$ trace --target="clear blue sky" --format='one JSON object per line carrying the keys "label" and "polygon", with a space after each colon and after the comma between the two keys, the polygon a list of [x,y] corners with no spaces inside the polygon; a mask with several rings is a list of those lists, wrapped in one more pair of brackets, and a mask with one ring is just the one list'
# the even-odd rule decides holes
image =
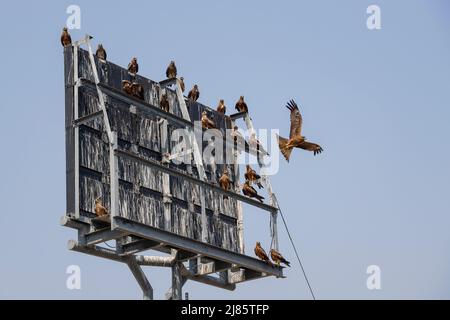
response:
{"label": "clear blue sky", "polygon": [[[231,107],[239,95],[245,95],[256,125],[260,128],[279,128],[282,134],[288,134],[288,112],[283,106],[289,98],[300,101],[306,137],[322,144],[326,152],[318,156],[296,150],[290,164],[282,162],[279,173],[272,180],[318,298],[450,298],[450,195],[450,125],[450,4],[447,0],[397,1],[371,0],[317,1],[173,1],[169,3],[144,1],[113,3],[102,1],[11,1],[1,4],[0,29],[3,46],[0,54],[1,78],[0,135],[1,139],[0,178],[1,221],[0,298],[107,298],[141,299],[141,293],[127,266],[68,251],[66,241],[75,238],[75,231],[59,227],[58,220],[65,212],[65,168],[63,59],[59,36],[67,16],[65,12],[68,5],[79,4],[82,11],[82,30],[71,32],[74,40],[89,32],[105,45],[111,61],[125,66],[134,55],[139,58],[142,74],[156,80],[162,79],[168,61],[174,59],[189,88],[194,81],[200,85],[201,102],[215,106],[220,97]],[[272,278],[241,284],[233,293],[189,282],[185,287],[192,299],[260,299],[306,299],[310,296],[297,264],[286,272],[287,279],[279,280]],[[251,209],[245,212],[247,249],[259,238],[267,248],[269,244],[268,218],[264,212]],[[168,270],[147,268],[147,274],[155,290],[155,298],[161,298],[171,282]],[[66,290],[66,266],[78,264],[82,270],[82,291]],[[382,14],[382,30],[370,32],[366,27],[366,7],[378,3]],[[382,290],[370,292],[366,287],[366,267],[372,264],[381,266]],[[280,245],[287,258],[295,259],[287,238],[280,225]]]}

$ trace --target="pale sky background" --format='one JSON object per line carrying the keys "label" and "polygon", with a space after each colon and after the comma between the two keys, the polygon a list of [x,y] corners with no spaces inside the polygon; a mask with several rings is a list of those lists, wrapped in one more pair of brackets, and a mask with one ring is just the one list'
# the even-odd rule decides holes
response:
{"label": "pale sky background", "polygon": [[[317,297],[321,299],[450,298],[450,149],[450,2],[445,0],[384,1],[380,0],[312,1],[137,1],[115,2],[101,1],[17,1],[1,3],[0,28],[2,47],[0,55],[1,78],[0,135],[1,139],[0,178],[1,221],[0,298],[119,299],[140,299],[143,295],[126,265],[67,251],[67,241],[76,237],[76,231],[59,226],[59,218],[65,214],[65,169],[63,51],[59,41],[68,5],[77,3],[82,9],[82,29],[70,31],[74,40],[88,33],[94,36],[94,44],[103,43],[112,62],[125,66],[134,55],[139,58],[141,74],[155,80],[162,80],[168,60],[174,59],[189,88],[195,82],[200,85],[202,103],[215,106],[222,97],[231,110],[238,96],[244,93],[256,126],[260,128],[278,128],[286,136],[289,130],[289,114],[284,105],[291,97],[299,101],[304,120],[304,135],[324,147],[325,152],[318,156],[295,150],[290,164],[283,162],[272,182],[291,229]],[[270,278],[240,284],[234,293],[190,282],[184,288],[193,299],[310,299],[307,287],[281,224],[280,242],[283,253],[293,262],[293,268],[286,270],[287,279]],[[261,240],[266,248],[270,245],[268,216],[262,211],[251,209],[245,212],[246,246],[251,255],[255,239]],[[155,298],[160,299],[170,285],[170,269],[147,268],[146,272],[155,290]],[[370,32],[366,26],[366,9],[371,3],[381,6],[382,30]],[[66,266],[78,264],[82,271],[82,289],[71,291],[66,288]],[[382,289],[371,291],[366,288],[366,267],[373,264],[380,265]]]}

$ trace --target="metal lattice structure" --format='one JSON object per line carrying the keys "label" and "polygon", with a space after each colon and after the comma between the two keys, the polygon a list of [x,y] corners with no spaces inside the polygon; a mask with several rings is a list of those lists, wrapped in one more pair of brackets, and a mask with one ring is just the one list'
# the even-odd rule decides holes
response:
{"label": "metal lattice structure", "polygon": [[[153,290],[140,266],[172,267],[172,286],[165,297],[169,299],[181,299],[182,286],[188,279],[233,291],[237,283],[269,276],[283,277],[282,268],[271,265],[244,254],[242,201],[269,213],[271,217],[271,232],[273,247],[278,248],[276,220],[278,206],[268,177],[262,174],[262,182],[269,194],[269,203],[265,204],[242,195],[237,184],[240,177],[239,166],[237,162],[238,152],[249,152],[260,158],[257,151],[245,145],[238,147],[230,140],[224,139],[224,152],[233,152],[233,164],[203,163],[202,153],[206,142],[195,140],[195,121],[199,121],[204,110],[211,116],[224,136],[238,118],[244,118],[249,130],[254,131],[251,119],[245,113],[226,116],[196,102],[186,103],[178,79],[155,82],[138,75],[134,78],[144,88],[145,96],[143,101],[121,91],[121,82],[130,78],[128,71],[108,61],[101,61],[93,54],[90,42],[90,36],[84,38],[64,50],[65,63],[67,212],[60,224],[78,230],[78,241],[69,240],[69,249],[127,264],[144,292],[144,298],[153,299]],[[180,129],[186,129],[189,148],[181,155],[174,151],[173,133]],[[235,190],[227,191],[218,186],[217,179],[225,167],[227,168]],[[101,196],[110,216],[99,218],[94,213],[94,200]],[[162,93],[169,99],[170,111],[166,112],[158,107]],[[167,257],[138,255],[146,250],[154,250],[167,254]],[[110,239],[116,242],[115,250],[99,246]],[[180,156],[188,157],[192,162],[178,163],[172,160]],[[82,50],[81,45],[86,45],[89,50]]]}

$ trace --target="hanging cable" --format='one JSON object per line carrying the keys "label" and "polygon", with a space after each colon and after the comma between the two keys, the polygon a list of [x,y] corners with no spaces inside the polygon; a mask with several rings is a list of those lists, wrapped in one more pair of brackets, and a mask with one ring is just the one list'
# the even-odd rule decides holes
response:
{"label": "hanging cable", "polygon": [[297,259],[299,263],[304,277],[308,286],[310,292],[312,296],[313,300],[316,300],[315,295],[311,286],[308,278],[304,268],[297,250],[294,242],[291,235],[282,211],[277,200],[276,204],[277,202],[278,209],[282,218],[282,220],[286,230],[291,243],[296,255]]}

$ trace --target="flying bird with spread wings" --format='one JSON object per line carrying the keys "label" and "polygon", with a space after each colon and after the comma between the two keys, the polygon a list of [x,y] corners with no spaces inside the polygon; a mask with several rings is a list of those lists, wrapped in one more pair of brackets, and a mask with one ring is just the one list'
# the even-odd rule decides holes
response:
{"label": "flying bird with spread wings", "polygon": [[280,266],[280,263],[284,263],[286,266],[290,267],[290,262],[285,259],[280,253],[273,249],[270,250],[271,259],[275,262],[277,266]]}
{"label": "flying bird with spread wings", "polygon": [[96,56],[102,61],[106,61],[107,59],[107,55],[106,51],[103,46],[102,44],[99,44],[97,49],[96,52]]}
{"label": "flying bird with spread wings", "polygon": [[109,214],[108,210],[102,205],[102,202],[100,197],[95,200],[95,214],[99,217],[105,216]]}
{"label": "flying bird with spread wings", "polygon": [[225,115],[226,111],[226,107],[224,103],[224,100],[222,99],[220,99],[219,104],[216,110],[217,110],[217,112],[223,115]]}
{"label": "flying bird with spread wings", "polygon": [[261,176],[257,174],[255,170],[252,169],[250,165],[246,165],[246,172],[244,176],[246,180],[247,180],[252,183],[256,183],[260,190],[263,186],[260,182]]}
{"label": "flying bird with spread wings", "polygon": [[174,61],[171,61],[169,65],[166,70],[166,77],[169,79],[173,79],[177,77],[177,69]]}
{"label": "flying bird with spread wings", "polygon": [[258,200],[262,203],[264,198],[260,195],[258,195],[257,191],[251,186],[249,181],[247,180],[246,180],[242,188],[242,190],[243,194],[251,198],[255,198]]}
{"label": "flying bird with spread wings", "polygon": [[139,70],[139,67],[136,56],[131,61],[128,66],[128,72],[133,75],[135,75],[137,74]]}
{"label": "flying bird with spread wings", "polygon": [[270,263],[269,257],[268,257],[266,252],[265,251],[262,247],[260,243],[261,242],[256,242],[256,247],[255,245],[254,251],[255,255],[260,259],[268,263]]}
{"label": "flying bird with spread wings", "polygon": [[308,151],[312,151],[315,155],[321,153],[323,150],[321,146],[317,144],[306,141],[306,137],[301,135],[302,125],[303,120],[300,112],[297,105],[294,100],[288,101],[287,107],[290,111],[290,122],[291,122],[289,139],[287,139],[277,135],[280,150],[287,161],[289,162],[290,156],[293,148],[300,148]]}
{"label": "flying bird with spread wings", "polygon": [[197,84],[195,84],[193,88],[189,91],[188,96],[189,99],[193,101],[197,101],[199,99],[200,93]]}
{"label": "flying bird with spread wings", "polygon": [[162,94],[160,101],[160,108],[165,111],[168,112],[169,112],[170,108],[168,98],[167,100],[167,96],[166,94]]}
{"label": "flying bird with spread wings", "polygon": [[244,100],[244,96],[240,96],[239,100],[238,101],[235,106],[235,109],[239,112],[244,112],[248,113],[248,108],[246,102]]}
{"label": "flying bird with spread wings", "polygon": [[61,43],[63,47],[66,47],[72,44],[72,40],[67,28],[68,27],[64,27],[61,36]]}
{"label": "flying bird with spread wings", "polygon": [[[227,168],[225,168],[222,175],[219,180],[219,184],[222,189],[229,191],[231,187],[231,181],[228,175],[228,171]],[[226,196],[224,196],[224,199],[228,199],[228,197]]]}
{"label": "flying bird with spread wings", "polygon": [[212,129],[216,128],[215,122],[209,118],[207,112],[203,110],[201,119],[202,127],[205,129]]}

